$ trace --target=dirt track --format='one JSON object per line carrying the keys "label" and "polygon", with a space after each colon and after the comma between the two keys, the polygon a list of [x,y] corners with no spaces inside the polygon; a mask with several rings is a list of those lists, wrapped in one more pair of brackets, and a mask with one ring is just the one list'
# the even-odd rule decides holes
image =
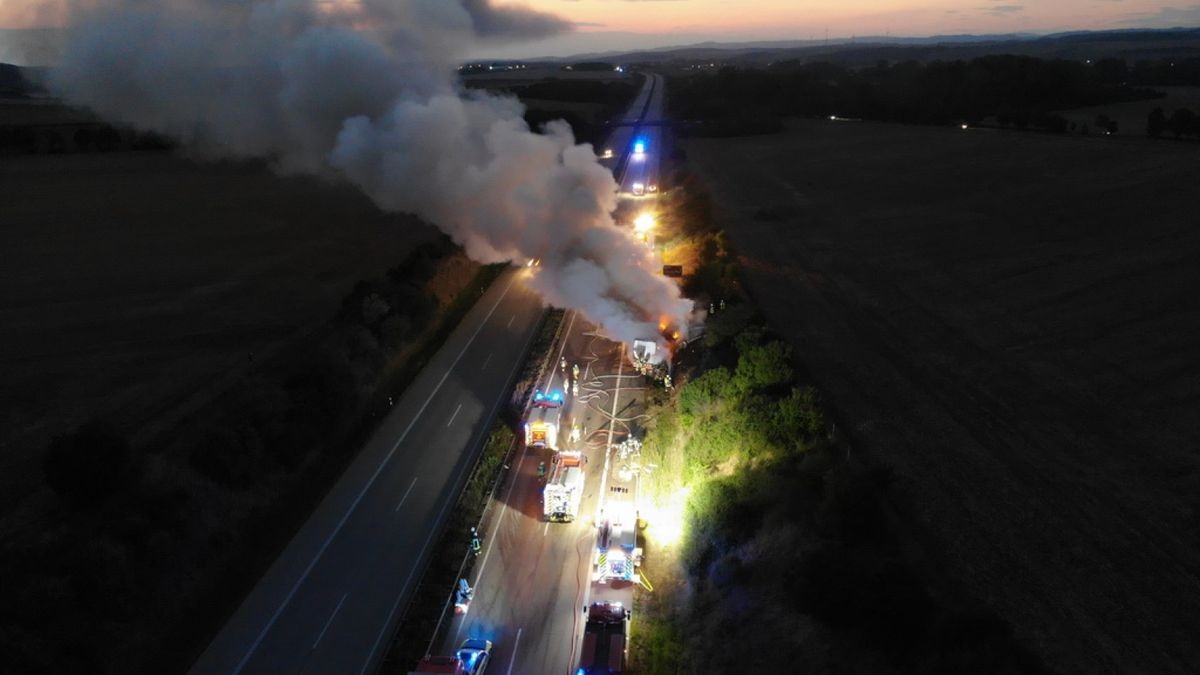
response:
{"label": "dirt track", "polygon": [[1052,669],[1062,672],[1200,672],[1200,317],[1200,229],[1194,186],[1200,185],[1200,155],[1195,144],[814,121],[795,123],[786,136],[686,142],[689,164],[704,175],[744,264],[749,285],[775,328],[788,334],[800,357],[851,429],[858,451],[895,468],[902,493],[958,583],[999,611]]}
{"label": "dirt track", "polygon": [[94,416],[106,416],[130,431],[168,424],[175,416],[220,391],[221,383],[275,348],[327,322],[354,281],[376,275],[397,262],[416,243],[432,236],[431,228],[383,214],[357,191],[308,179],[275,177],[263,167],[237,164],[198,165],[158,152],[10,157],[0,159],[0,248],[4,253],[0,276],[0,398],[0,508],[6,508],[41,483],[33,460],[50,437]]}

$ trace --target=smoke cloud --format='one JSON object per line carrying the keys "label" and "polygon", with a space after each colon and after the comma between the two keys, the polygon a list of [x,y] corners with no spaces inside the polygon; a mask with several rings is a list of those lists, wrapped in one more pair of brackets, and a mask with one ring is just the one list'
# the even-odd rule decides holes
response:
{"label": "smoke cloud", "polygon": [[108,118],[176,138],[204,157],[267,158],[281,170],[349,179],[384,209],[414,213],[450,234],[473,259],[486,263],[537,258],[543,262],[531,284],[553,305],[576,309],[619,341],[656,335],[660,318],[685,329],[690,306],[673,283],[657,274],[661,262],[612,219],[619,187],[588,145],[577,145],[566,123],[551,123],[542,134],[532,133],[523,120],[523,106],[514,99],[463,90],[456,80],[456,65],[472,44],[545,35],[570,26],[551,15],[474,0],[83,0],[71,5],[67,47],[50,85],[57,93]]}

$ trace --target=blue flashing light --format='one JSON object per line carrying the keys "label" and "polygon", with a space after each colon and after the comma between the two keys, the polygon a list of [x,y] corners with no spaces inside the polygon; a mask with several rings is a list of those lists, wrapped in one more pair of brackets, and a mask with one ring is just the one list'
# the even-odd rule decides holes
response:
{"label": "blue flashing light", "polygon": [[576,675],[586,675],[586,671],[585,669],[581,667],[576,671]]}
{"label": "blue flashing light", "polygon": [[534,391],[534,401],[542,401],[545,397],[542,391],[539,389]]}
{"label": "blue flashing light", "polygon": [[563,400],[563,393],[557,390],[551,394],[551,398],[553,401],[560,402]]}
{"label": "blue flashing light", "polygon": [[645,151],[645,142],[641,140],[637,140],[634,145],[634,150],[635,154],[643,154]]}

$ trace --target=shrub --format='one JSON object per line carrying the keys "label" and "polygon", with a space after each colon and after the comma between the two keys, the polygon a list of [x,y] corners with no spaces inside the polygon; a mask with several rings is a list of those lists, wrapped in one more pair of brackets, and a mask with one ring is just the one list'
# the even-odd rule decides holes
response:
{"label": "shrub", "polygon": [[826,425],[817,389],[810,387],[793,388],[789,396],[779,401],[776,405],[768,432],[768,437],[774,442],[782,444],[792,444],[802,438],[816,438],[824,433]]}
{"label": "shrub", "polygon": [[753,392],[766,391],[787,383],[792,380],[794,373],[790,364],[791,349],[782,342],[774,341],[762,346],[750,346],[741,352],[733,380],[733,389],[743,395]]}

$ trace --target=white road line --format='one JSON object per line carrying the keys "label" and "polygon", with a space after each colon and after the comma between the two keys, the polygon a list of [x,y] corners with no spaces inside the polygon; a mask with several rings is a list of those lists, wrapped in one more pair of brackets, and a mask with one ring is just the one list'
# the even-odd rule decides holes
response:
{"label": "white road line", "polygon": [[519,628],[514,642],[512,654],[510,658],[509,666],[507,671],[507,675],[512,675],[517,650],[523,630],[523,628]]}
{"label": "white road line", "polygon": [[[325,540],[302,574],[292,587],[283,601],[260,632],[244,656],[232,671],[232,675],[240,673],[292,599],[299,588],[303,584],[334,538],[338,535],[350,516],[377,479],[384,468],[391,460],[399,446],[421,417],[431,400],[438,392],[451,372],[447,370],[400,437],[380,463],[375,471],[335,527],[333,531]],[[486,325],[517,279],[515,273],[508,285],[486,315],[452,363],[451,369],[456,366],[482,329]]]}
{"label": "white road line", "polygon": [[550,377],[546,386],[547,391],[552,389],[555,376],[558,372],[555,368],[560,366],[566,343],[569,341],[570,332],[577,313],[571,310],[571,315],[565,332],[562,341],[556,361],[552,364]]}
{"label": "white road line", "polygon": [[511,326],[516,317],[515,313],[510,319],[506,326],[506,328],[512,327]]}
{"label": "white road line", "polygon": [[399,502],[395,508],[394,512],[398,512],[406,500],[418,479],[415,476]]}
{"label": "white road line", "polygon": [[481,371],[486,369],[487,365],[489,364],[491,359],[493,355],[492,353],[489,353],[483,364],[480,369]]}
{"label": "white road line", "polygon": [[624,346],[623,341],[620,347],[618,367],[618,376],[616,380],[616,387],[613,397],[613,402],[612,411],[610,415],[610,425],[608,431],[608,443],[605,452],[605,461],[604,468],[601,478],[601,483],[599,513],[603,515],[604,509],[605,495],[605,491],[613,442],[613,436],[616,418],[615,415],[621,389],[621,373],[623,372]]}
{"label": "white road line", "polygon": [[[384,637],[392,626],[393,620],[406,591],[409,587],[416,569],[414,566],[410,571],[398,596],[366,659],[360,671],[360,675],[365,675],[373,660],[375,654]],[[497,399],[492,408],[487,419],[494,419],[498,408],[505,399],[508,392],[506,389]],[[417,559],[423,559],[433,536],[437,532],[436,528],[429,532]],[[446,499],[434,523],[442,523],[447,510],[454,500]],[[507,382],[511,382],[515,376],[518,367],[523,364],[523,359],[515,359],[509,374]],[[536,334],[531,332],[521,352],[526,353]],[[457,485],[461,482],[463,474],[467,467],[463,466],[456,477],[453,484]]]}
{"label": "white road line", "polygon": [[318,635],[311,648],[313,650],[315,650],[321,640],[331,624],[341,607],[348,594],[343,594],[324,626]]}
{"label": "white road line", "polygon": [[461,409],[462,405],[461,402],[456,408],[456,409],[447,423],[445,427],[449,427],[452,423]]}

